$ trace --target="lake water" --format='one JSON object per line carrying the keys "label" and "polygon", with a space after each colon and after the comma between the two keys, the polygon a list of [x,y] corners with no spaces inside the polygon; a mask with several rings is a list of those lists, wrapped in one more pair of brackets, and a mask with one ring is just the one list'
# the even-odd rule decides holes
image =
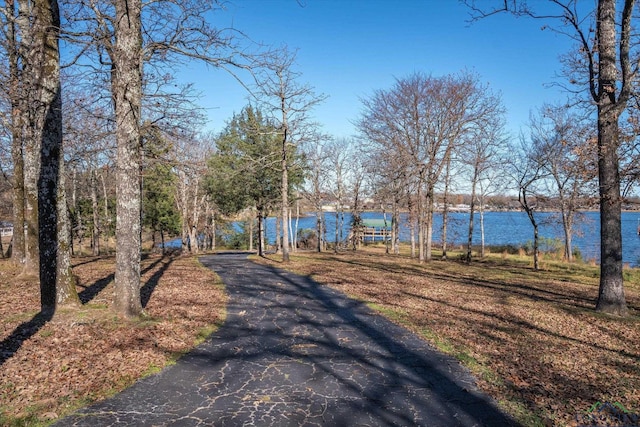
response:
{"label": "lake water", "polygon": [[[533,229],[525,212],[486,212],[484,216],[485,228],[485,244],[489,246],[494,245],[507,245],[520,246],[533,240]],[[600,260],[599,212],[585,212],[576,228],[573,243],[574,247],[579,249],[584,260]],[[623,262],[635,266],[640,266],[640,237],[637,233],[638,222],[640,218],[640,212],[622,212]],[[466,244],[467,240],[469,213],[450,213],[447,239],[449,244]],[[539,233],[540,237],[552,239],[557,238],[562,239],[563,233],[558,221],[558,214],[548,213],[538,213],[537,217],[540,224]],[[325,213],[327,229],[327,240],[331,242],[335,241],[335,213]],[[308,216],[299,218],[298,229],[315,229],[315,216]],[[436,214],[434,221],[434,242],[441,242],[442,215]],[[267,237],[270,244],[275,243],[275,218],[269,218],[266,225]],[[400,240],[407,242],[411,240],[405,214],[401,218]],[[476,214],[474,224],[474,244],[480,244],[480,236],[479,215]],[[366,212],[361,216],[365,219],[383,219],[383,214],[379,212]],[[343,235],[347,236],[351,217],[350,213],[345,213]],[[390,224],[391,217],[388,213],[387,218]],[[291,224],[295,228],[295,218]]]}

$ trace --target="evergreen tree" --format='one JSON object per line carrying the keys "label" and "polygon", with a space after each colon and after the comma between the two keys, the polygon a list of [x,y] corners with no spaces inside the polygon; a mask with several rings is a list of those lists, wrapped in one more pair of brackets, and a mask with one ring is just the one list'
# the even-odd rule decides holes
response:
{"label": "evergreen tree", "polygon": [[160,163],[156,163],[149,168],[145,173],[143,183],[143,225],[150,228],[153,236],[154,248],[156,245],[155,239],[156,233],[160,233],[162,251],[164,255],[165,252],[165,236],[179,234],[181,229],[181,219],[174,200],[174,196],[176,192],[176,177],[170,165]]}
{"label": "evergreen tree", "polygon": [[[209,159],[206,183],[207,190],[222,213],[226,215],[233,215],[247,208],[256,207],[258,223],[258,234],[261,234],[263,220],[281,197],[281,143],[279,131],[276,126],[264,117],[260,111],[248,105],[241,113],[234,116],[216,141],[217,152]],[[290,169],[289,192],[302,182],[301,156],[295,152],[295,147],[292,146],[290,156],[299,160],[296,167]],[[263,247],[259,244],[259,252],[262,253]]]}

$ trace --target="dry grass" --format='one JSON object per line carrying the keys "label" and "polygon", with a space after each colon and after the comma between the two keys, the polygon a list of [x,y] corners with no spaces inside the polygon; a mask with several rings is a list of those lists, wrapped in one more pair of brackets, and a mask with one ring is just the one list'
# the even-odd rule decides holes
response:
{"label": "dry grass", "polygon": [[[546,260],[544,272],[530,269],[528,258],[506,257],[501,254],[468,265],[457,261],[434,261],[421,265],[417,261],[401,256],[385,256],[383,250],[379,248],[355,253],[330,254],[296,253],[287,267],[364,301],[394,320],[421,334],[440,349],[456,356],[479,376],[479,385],[498,400],[504,408],[526,425],[574,425],[595,421],[600,414],[587,412],[598,402],[614,404],[636,414],[640,413],[640,290],[637,270],[627,270],[626,295],[633,316],[624,320],[595,313],[593,309],[597,293],[598,273],[595,267],[562,264]],[[618,422],[614,416],[607,416],[608,425]],[[283,267],[274,256],[270,263]],[[627,418],[634,425],[640,421]]]}
{"label": "dry grass", "polygon": [[[639,270],[626,270],[626,292],[633,316],[624,320],[594,313],[593,306],[597,294],[598,268],[544,261],[544,271],[532,271],[529,259],[499,255],[467,265],[456,261],[436,261],[423,265],[403,256],[385,256],[382,249],[376,248],[360,252],[339,254],[295,254],[289,267],[362,300],[415,331],[445,351],[455,355],[478,375],[480,385],[525,424],[577,425],[576,419],[586,423],[596,419],[586,412],[597,402],[619,403],[632,413],[640,413],[640,289]],[[18,278],[8,262],[0,262],[0,425],[42,425],[76,408],[119,391],[147,373],[158,370],[192,347],[197,337],[205,335],[223,320],[226,297],[214,274],[198,265],[193,258],[149,258],[143,262],[142,293],[149,319],[132,323],[118,320],[108,308],[112,295],[113,259],[76,258],[74,270],[81,282],[78,290],[84,303],[82,309],[59,312],[50,322],[38,315],[38,285],[34,280]]]}
{"label": "dry grass", "polygon": [[194,258],[150,257],[142,262],[143,272],[141,294],[147,317],[140,321],[129,322],[118,319],[109,308],[113,293],[114,258],[79,258],[74,260],[74,271],[79,279],[78,291],[84,305],[79,309],[59,310],[50,321],[39,314],[39,288],[36,280],[18,277],[9,261],[0,261],[0,425],[43,425],[79,407],[113,394],[131,384],[137,379],[172,363],[179,355],[193,347],[197,340],[212,332],[224,319],[226,296],[220,283],[212,272],[199,265]]}

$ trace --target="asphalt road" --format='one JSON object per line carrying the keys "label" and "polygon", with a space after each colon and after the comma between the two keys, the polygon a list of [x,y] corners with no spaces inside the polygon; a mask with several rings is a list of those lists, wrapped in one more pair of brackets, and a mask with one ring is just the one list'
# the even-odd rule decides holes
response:
{"label": "asphalt road", "polygon": [[499,426],[516,425],[512,420],[499,411],[492,400],[478,391],[472,376],[453,359],[439,353],[417,336],[374,313],[363,304],[307,278],[249,261],[246,254],[233,253],[201,257],[201,262],[220,276],[225,284],[230,297],[226,323],[204,343],[159,374],[140,380],[130,388],[112,398],[85,408],[57,422],[56,426],[444,426]]}

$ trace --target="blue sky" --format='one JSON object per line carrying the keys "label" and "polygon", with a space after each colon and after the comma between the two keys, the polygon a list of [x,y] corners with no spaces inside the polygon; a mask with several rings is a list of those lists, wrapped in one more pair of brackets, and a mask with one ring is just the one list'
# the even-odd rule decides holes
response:
{"label": "blue sky", "polygon": [[[527,124],[529,113],[546,102],[563,101],[566,97],[559,89],[548,86],[556,80],[561,69],[558,57],[572,48],[568,37],[541,28],[545,22],[506,15],[498,15],[470,24],[468,9],[456,0],[237,0],[214,17],[216,26],[232,26],[244,32],[254,40],[270,45],[286,44],[298,50],[298,70],[302,73],[301,82],[307,83],[329,98],[313,111],[312,117],[322,125],[324,132],[337,137],[348,137],[356,133],[353,122],[361,111],[361,98],[370,96],[374,90],[390,88],[395,80],[416,72],[439,76],[456,73],[464,69],[474,71],[482,82],[501,94],[507,112],[507,128],[514,135]],[[180,79],[195,83],[196,90],[202,93],[201,105],[207,109],[210,129],[220,131],[228,119],[248,103],[245,91],[224,72],[192,64],[181,73]]]}

